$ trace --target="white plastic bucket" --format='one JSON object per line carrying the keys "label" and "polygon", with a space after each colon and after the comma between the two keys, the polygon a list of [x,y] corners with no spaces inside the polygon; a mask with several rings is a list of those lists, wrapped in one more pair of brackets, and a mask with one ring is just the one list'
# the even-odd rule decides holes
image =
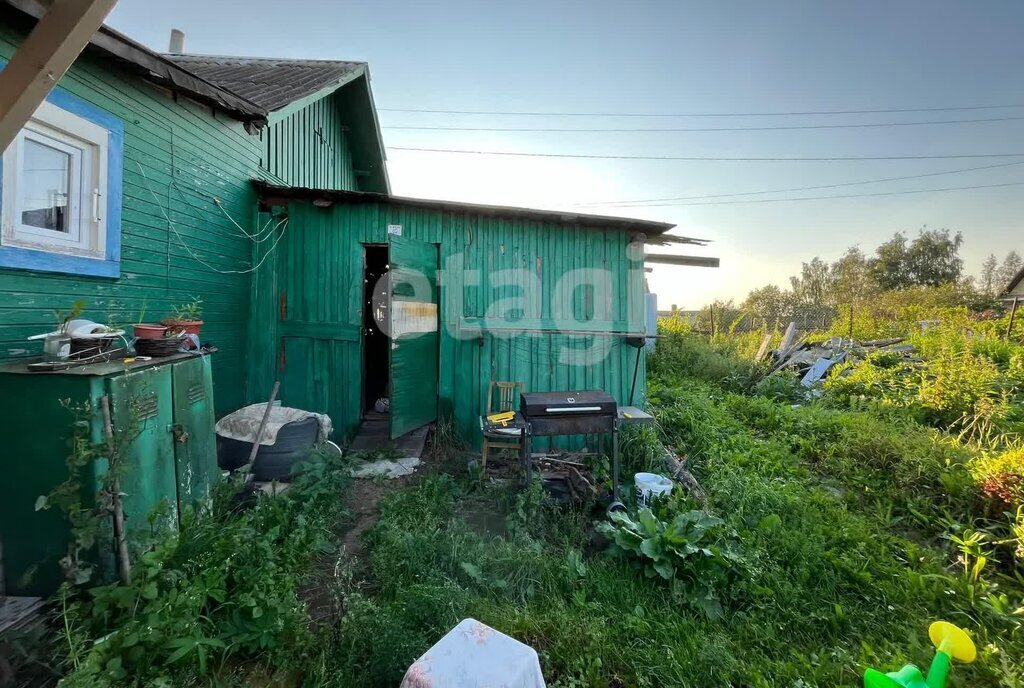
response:
{"label": "white plastic bucket", "polygon": [[634,479],[635,486],[637,491],[638,501],[643,504],[648,504],[652,496],[657,496],[670,493],[673,487],[673,483],[670,479],[658,474],[641,472],[635,474]]}

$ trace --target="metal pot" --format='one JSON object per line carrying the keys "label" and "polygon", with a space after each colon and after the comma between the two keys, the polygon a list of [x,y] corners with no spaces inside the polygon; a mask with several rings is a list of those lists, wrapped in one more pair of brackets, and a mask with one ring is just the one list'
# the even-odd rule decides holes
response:
{"label": "metal pot", "polygon": [[65,360],[69,357],[71,349],[71,337],[63,333],[58,334],[49,334],[44,338],[43,355],[44,360],[49,361],[61,361]]}

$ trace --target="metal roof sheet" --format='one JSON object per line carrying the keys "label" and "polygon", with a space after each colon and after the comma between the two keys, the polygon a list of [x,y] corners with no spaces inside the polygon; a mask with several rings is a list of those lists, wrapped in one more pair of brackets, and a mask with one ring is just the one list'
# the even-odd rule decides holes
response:
{"label": "metal roof sheet", "polygon": [[510,217],[521,217],[554,223],[635,231],[647,235],[649,243],[662,244],[682,244],[705,245],[708,241],[700,239],[666,235],[667,231],[674,228],[675,224],[631,218],[583,214],[573,212],[478,204],[452,201],[403,197],[366,192],[328,190],[276,185],[255,179],[253,183],[262,200],[288,199],[350,203],[366,203],[375,202],[452,211],[486,214]]}
{"label": "metal roof sheet", "polygon": [[164,56],[181,67],[250,101],[271,112],[332,86],[340,84],[366,71],[366,63],[352,61],[284,59],[182,54],[168,54]]}

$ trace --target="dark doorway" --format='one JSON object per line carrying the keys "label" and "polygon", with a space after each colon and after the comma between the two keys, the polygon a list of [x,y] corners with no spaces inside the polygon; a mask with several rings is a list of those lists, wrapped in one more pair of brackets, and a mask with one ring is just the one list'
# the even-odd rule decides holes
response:
{"label": "dark doorway", "polygon": [[363,414],[372,413],[378,400],[388,398],[390,386],[389,353],[390,340],[384,330],[388,321],[387,277],[389,266],[389,247],[385,244],[364,245],[363,316]]}

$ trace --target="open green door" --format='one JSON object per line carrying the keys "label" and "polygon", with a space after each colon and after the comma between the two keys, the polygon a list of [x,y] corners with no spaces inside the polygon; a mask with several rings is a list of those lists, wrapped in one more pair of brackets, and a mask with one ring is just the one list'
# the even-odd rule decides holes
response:
{"label": "open green door", "polygon": [[389,334],[391,339],[390,356],[390,437],[394,439],[437,419],[438,398],[438,355],[439,347],[438,316],[439,293],[437,280],[438,268],[438,250],[436,245],[412,240],[392,234],[389,238]]}

